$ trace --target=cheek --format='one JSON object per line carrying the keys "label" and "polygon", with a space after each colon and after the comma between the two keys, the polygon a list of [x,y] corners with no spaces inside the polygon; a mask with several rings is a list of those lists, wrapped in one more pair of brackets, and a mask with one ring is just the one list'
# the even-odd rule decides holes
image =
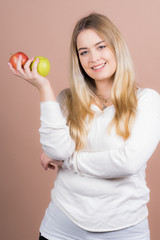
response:
{"label": "cheek", "polygon": [[82,68],[86,71],[87,71],[87,67],[88,69],[87,65],[88,67],[86,59],[80,59],[80,61]]}
{"label": "cheek", "polygon": [[117,65],[116,60],[114,58],[112,62],[113,69],[115,69],[116,71]]}
{"label": "cheek", "polygon": [[117,63],[116,58],[114,62],[114,68],[116,72],[117,67]]}
{"label": "cheek", "polygon": [[115,70],[116,72],[117,64],[116,58],[111,52],[110,57],[110,62],[112,65],[113,70]]}

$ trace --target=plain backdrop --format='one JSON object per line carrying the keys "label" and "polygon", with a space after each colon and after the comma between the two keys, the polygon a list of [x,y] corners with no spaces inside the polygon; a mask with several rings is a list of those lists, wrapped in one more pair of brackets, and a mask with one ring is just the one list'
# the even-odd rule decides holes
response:
{"label": "plain backdrop", "polygon": [[[39,97],[38,91],[32,86],[23,80],[15,76],[11,73],[7,64],[11,54],[20,51],[25,52],[29,57],[36,56],[43,56],[49,58],[51,65],[51,70],[48,77],[53,83],[54,88],[56,95],[64,88],[68,87],[68,63],[70,39],[73,28],[78,19],[92,12],[96,12],[107,15],[117,26],[123,35],[127,43],[134,63],[136,75],[136,80],[141,87],[148,87],[160,92],[159,78],[160,74],[160,0],[44,0],[29,0],[25,1],[21,0],[7,1],[1,1],[0,14],[1,35],[0,40],[1,65],[0,78],[0,102],[1,106],[0,117],[1,121],[0,128],[0,194],[0,238],[4,240],[34,240],[38,239],[39,227],[46,208],[50,201],[50,192],[53,187],[56,176],[56,172],[52,170],[45,172],[40,165],[40,155],[42,151],[39,139],[40,116]],[[160,218],[160,210],[159,206],[160,198],[159,186],[160,178],[159,172],[160,166],[160,147],[158,147],[147,165],[147,182],[148,186],[151,190],[149,207],[149,221],[151,232],[151,240],[160,240],[159,226]]]}

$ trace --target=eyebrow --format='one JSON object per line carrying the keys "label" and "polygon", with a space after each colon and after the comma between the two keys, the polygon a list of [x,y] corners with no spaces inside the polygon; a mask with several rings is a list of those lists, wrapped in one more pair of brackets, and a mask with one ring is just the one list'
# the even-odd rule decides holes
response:
{"label": "eyebrow", "polygon": [[[83,48],[79,48],[78,51],[79,52],[81,50],[85,50],[89,48],[86,47],[81,47]],[[96,46],[100,44],[105,42],[106,41],[101,41],[93,45]]]}

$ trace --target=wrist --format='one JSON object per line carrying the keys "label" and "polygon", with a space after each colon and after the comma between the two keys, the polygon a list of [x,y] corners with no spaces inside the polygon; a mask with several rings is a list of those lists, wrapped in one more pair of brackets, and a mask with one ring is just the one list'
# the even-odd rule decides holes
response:
{"label": "wrist", "polygon": [[72,155],[73,156],[70,156],[67,160],[66,158],[62,164],[62,168],[66,168],[74,172],[75,174],[80,173],[77,165],[77,154],[79,154],[75,151]]}
{"label": "wrist", "polygon": [[41,102],[48,101],[56,101],[56,98],[54,93],[50,82],[48,81],[45,85],[40,88],[39,87],[40,96],[40,100]]}

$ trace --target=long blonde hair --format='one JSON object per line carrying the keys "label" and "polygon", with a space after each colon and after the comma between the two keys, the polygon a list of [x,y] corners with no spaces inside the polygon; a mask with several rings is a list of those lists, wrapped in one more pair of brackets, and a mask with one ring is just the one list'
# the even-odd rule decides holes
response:
{"label": "long blonde hair", "polygon": [[94,116],[94,112],[90,108],[92,102],[95,97],[96,87],[94,80],[87,75],[83,69],[79,60],[77,49],[77,37],[80,32],[86,29],[91,29],[97,32],[102,39],[111,47],[116,56],[117,66],[115,74],[111,91],[111,96],[112,102],[115,108],[115,114],[113,119],[110,125],[109,130],[111,129],[111,126],[115,125],[116,133],[120,136],[125,140],[130,136],[131,128],[136,112],[137,104],[135,79],[132,61],[127,47],[124,40],[122,36],[114,24],[105,16],[95,13],[93,13],[83,18],[78,21],[74,29],[72,36],[70,48],[70,93],[68,93],[66,103],[68,115],[67,123],[68,123],[70,129],[70,133],[72,137],[76,143],[76,150],[82,149],[86,144],[87,136],[89,129],[90,124]]}

